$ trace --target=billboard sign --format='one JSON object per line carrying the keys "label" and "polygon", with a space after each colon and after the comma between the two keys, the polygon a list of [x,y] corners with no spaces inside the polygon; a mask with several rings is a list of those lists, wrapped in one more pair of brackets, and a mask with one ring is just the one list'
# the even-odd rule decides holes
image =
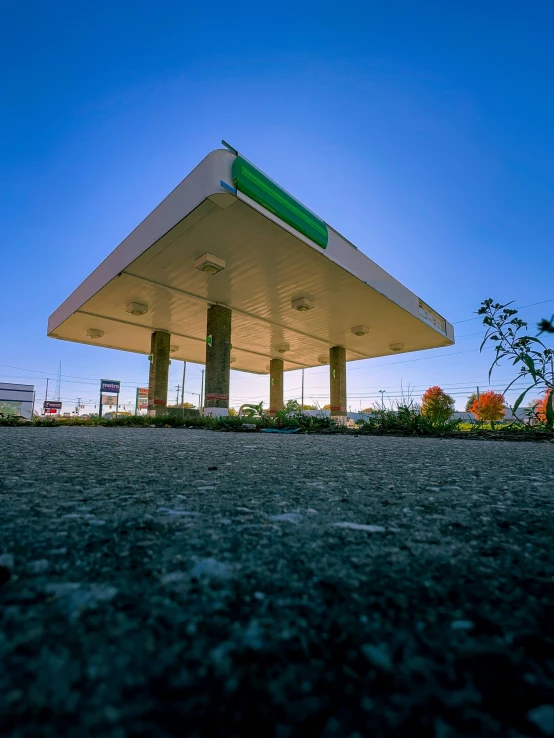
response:
{"label": "billboard sign", "polygon": [[52,411],[61,410],[62,406],[62,402],[60,401],[44,401],[43,409]]}
{"label": "billboard sign", "polygon": [[101,379],[101,393],[106,392],[113,393],[118,395],[120,392],[120,381],[109,380]]}
{"label": "billboard sign", "polygon": [[112,406],[117,404],[117,395],[111,396],[113,395],[110,395],[102,394],[102,405],[107,405]]}
{"label": "billboard sign", "polygon": [[148,406],[148,388],[137,388],[137,405],[138,409],[146,409]]}

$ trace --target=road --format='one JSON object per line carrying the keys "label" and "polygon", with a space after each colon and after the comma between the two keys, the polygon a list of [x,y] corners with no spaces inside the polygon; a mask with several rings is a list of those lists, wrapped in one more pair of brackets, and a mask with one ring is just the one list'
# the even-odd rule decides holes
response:
{"label": "road", "polygon": [[0,733],[3,738],[221,736],[360,738],[367,736],[554,736],[554,444],[353,436],[243,434],[184,429],[67,428],[0,428]]}

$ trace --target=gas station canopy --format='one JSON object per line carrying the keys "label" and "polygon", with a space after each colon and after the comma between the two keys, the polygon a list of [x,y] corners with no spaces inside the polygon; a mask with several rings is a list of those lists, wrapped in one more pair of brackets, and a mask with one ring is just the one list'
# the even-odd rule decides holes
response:
{"label": "gas station canopy", "polygon": [[209,305],[224,305],[232,311],[231,369],[267,374],[271,358],[283,358],[285,371],[329,363],[329,348],[342,345],[349,361],[451,345],[455,341],[452,325],[234,150],[213,150],[139,226],[99,265],[48,319],[49,337],[145,354],[150,354],[152,332],[161,331],[171,333],[171,358],[204,364],[206,360],[206,316]]}

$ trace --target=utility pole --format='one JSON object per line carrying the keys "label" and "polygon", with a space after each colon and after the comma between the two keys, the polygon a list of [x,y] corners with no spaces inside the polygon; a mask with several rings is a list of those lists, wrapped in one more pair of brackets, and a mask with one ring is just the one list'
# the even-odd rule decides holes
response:
{"label": "utility pole", "polygon": [[302,369],[302,387],[301,406],[301,411],[303,414],[304,410],[304,369]]}
{"label": "utility pole", "polygon": [[200,407],[203,408],[204,404],[204,381],[205,369],[202,370],[201,388],[200,403]]}
{"label": "utility pole", "polygon": [[59,401],[60,401],[61,397],[61,376],[62,364],[60,360],[59,364],[59,368],[56,382],[56,386],[54,400]]}
{"label": "utility pole", "polygon": [[181,389],[181,400],[183,418],[185,416],[184,399],[184,391],[186,372],[186,361],[184,361],[183,364],[182,386]]}
{"label": "utility pole", "polygon": [[176,407],[179,403],[179,394],[180,388],[181,388],[179,384],[177,384],[176,387]]}
{"label": "utility pole", "polygon": [[80,398],[77,398],[77,409],[76,407],[77,412],[77,416],[81,415],[80,414],[80,412],[81,402],[82,398],[78,397]]}
{"label": "utility pole", "polygon": [[47,377],[46,384],[46,388],[45,401],[49,400],[48,399],[48,390],[49,380]]}
{"label": "utility pole", "polygon": [[479,387],[477,387],[477,393],[476,391],[477,396],[478,410],[478,420],[480,420],[480,414],[481,416],[480,409],[480,394]]}
{"label": "utility pole", "polygon": [[381,394],[381,403],[382,409],[384,412],[385,407],[384,406],[384,395],[386,392],[386,390],[379,390],[379,391]]}

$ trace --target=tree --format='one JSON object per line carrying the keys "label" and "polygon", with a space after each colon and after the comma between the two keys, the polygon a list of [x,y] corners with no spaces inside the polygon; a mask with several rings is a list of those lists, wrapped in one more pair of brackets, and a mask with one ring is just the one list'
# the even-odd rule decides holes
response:
{"label": "tree", "polygon": [[547,415],[546,417],[548,400],[552,390],[547,390],[544,394],[534,405],[534,413],[542,423],[547,423]]}
{"label": "tree", "polygon": [[505,414],[505,400],[503,394],[494,392],[493,390],[480,394],[479,400],[475,399],[470,411],[476,416],[478,420],[485,421],[489,421],[493,425],[494,421],[502,419]]}
{"label": "tree", "polygon": [[453,398],[445,393],[439,386],[433,386],[426,390],[422,397],[421,411],[423,415],[428,417],[433,422],[443,422],[449,419],[453,412],[455,403]]}
{"label": "tree", "polygon": [[325,404],[322,409],[325,410],[330,410],[331,406],[330,404]]}
{"label": "tree", "polygon": [[471,412],[471,408],[475,401],[477,397],[477,393],[471,393],[466,403],[465,407],[465,411],[467,412]]}
{"label": "tree", "polygon": [[315,410],[319,409],[314,405],[304,404],[303,409],[304,407],[304,410]]}
{"label": "tree", "polygon": [[234,416],[238,416],[238,413],[236,409],[232,407],[229,407],[228,413],[229,411],[229,416],[236,417]]}

